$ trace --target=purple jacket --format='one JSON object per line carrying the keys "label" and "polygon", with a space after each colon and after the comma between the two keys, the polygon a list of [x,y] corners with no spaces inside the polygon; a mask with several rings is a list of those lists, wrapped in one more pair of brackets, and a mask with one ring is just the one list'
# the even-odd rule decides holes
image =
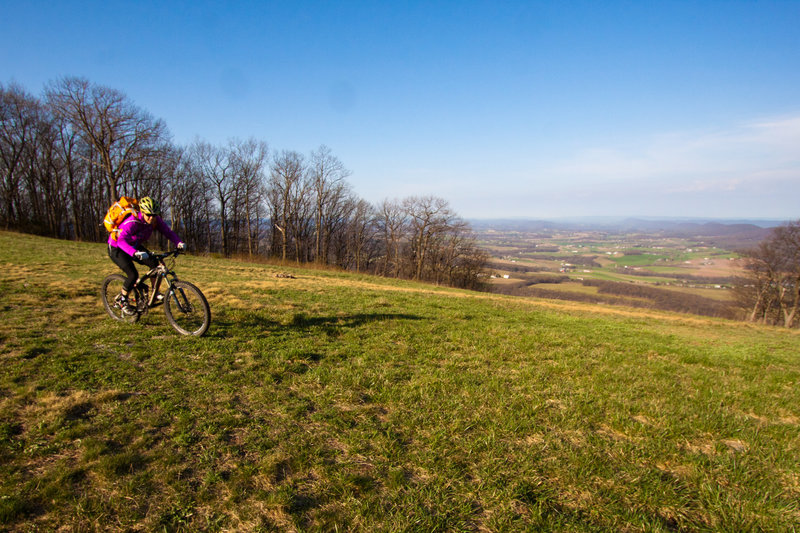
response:
{"label": "purple jacket", "polygon": [[[139,246],[149,239],[155,226],[153,226],[144,221],[144,217],[141,212],[137,212],[124,220],[120,225],[116,241],[113,236],[109,236],[108,243],[110,246],[119,248],[132,257]],[[179,238],[159,216],[155,216],[156,221],[155,228],[172,242],[176,245],[181,242]]]}

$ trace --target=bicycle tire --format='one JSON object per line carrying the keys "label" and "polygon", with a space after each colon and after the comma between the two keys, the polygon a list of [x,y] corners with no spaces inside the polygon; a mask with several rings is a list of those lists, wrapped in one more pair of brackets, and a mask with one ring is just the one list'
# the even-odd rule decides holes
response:
{"label": "bicycle tire", "polygon": [[[138,321],[140,317],[139,311],[131,315],[125,314],[120,307],[116,305],[114,299],[120,293],[126,278],[120,274],[112,274],[105,278],[102,285],[101,296],[104,307],[109,316],[115,320],[130,323],[134,323]],[[138,289],[130,291],[128,297],[134,307],[138,307],[137,304],[140,299]]]}
{"label": "bicycle tire", "polygon": [[209,305],[201,290],[189,282],[181,281],[176,281],[165,296],[164,301],[164,310],[168,321],[175,330],[183,335],[200,336],[204,335],[210,326],[211,314]]}

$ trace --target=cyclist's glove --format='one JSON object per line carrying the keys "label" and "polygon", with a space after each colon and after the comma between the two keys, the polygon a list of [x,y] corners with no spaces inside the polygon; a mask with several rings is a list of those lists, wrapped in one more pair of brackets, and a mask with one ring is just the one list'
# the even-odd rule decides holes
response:
{"label": "cyclist's glove", "polygon": [[141,261],[145,260],[149,258],[149,256],[148,252],[144,251],[136,251],[134,255],[137,259]]}
{"label": "cyclist's glove", "polygon": [[186,244],[183,242],[181,242],[177,244],[177,250],[182,251],[186,251]]}

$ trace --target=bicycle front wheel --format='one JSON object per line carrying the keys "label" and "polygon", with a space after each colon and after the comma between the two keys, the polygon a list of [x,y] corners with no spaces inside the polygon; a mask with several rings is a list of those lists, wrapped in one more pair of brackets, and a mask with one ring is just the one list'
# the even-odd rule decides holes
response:
{"label": "bicycle front wheel", "polygon": [[201,291],[193,284],[183,281],[175,281],[166,295],[164,301],[164,310],[168,321],[175,330],[184,335],[203,336],[206,332],[210,324],[211,316],[209,304]]}
{"label": "bicycle front wheel", "polygon": [[[140,312],[135,312],[131,314],[125,313],[120,305],[116,300],[117,296],[120,295],[126,278],[120,274],[112,274],[105,278],[102,285],[101,296],[104,307],[107,313],[116,320],[131,323],[138,321],[140,317]],[[138,290],[134,289],[127,295],[134,309],[139,307],[140,297]]]}

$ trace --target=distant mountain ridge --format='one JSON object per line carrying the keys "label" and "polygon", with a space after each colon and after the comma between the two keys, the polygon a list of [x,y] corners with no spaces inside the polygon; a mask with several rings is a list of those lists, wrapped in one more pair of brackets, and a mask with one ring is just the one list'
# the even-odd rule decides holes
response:
{"label": "distant mountain ridge", "polygon": [[549,220],[500,219],[470,220],[475,231],[504,231],[541,233],[551,231],[596,231],[621,234],[644,234],[665,237],[692,238],[702,239],[713,245],[734,249],[751,247],[768,237],[773,228],[786,222],[781,220],[745,219],[738,220],[677,218],[672,219],[640,218],[588,217],[584,218]]}
{"label": "distant mountain ridge", "polygon": [[779,219],[731,219],[678,217],[672,218],[640,217],[573,217],[554,219],[527,219],[515,218],[471,219],[470,222],[475,229],[488,229],[511,230],[515,229],[540,231],[544,229],[612,231],[616,230],[635,231],[654,231],[661,232],[678,228],[695,229],[702,226],[706,226],[714,231],[721,230],[723,226],[727,227],[734,226],[740,227],[749,226],[764,228],[774,228],[788,221]]}

